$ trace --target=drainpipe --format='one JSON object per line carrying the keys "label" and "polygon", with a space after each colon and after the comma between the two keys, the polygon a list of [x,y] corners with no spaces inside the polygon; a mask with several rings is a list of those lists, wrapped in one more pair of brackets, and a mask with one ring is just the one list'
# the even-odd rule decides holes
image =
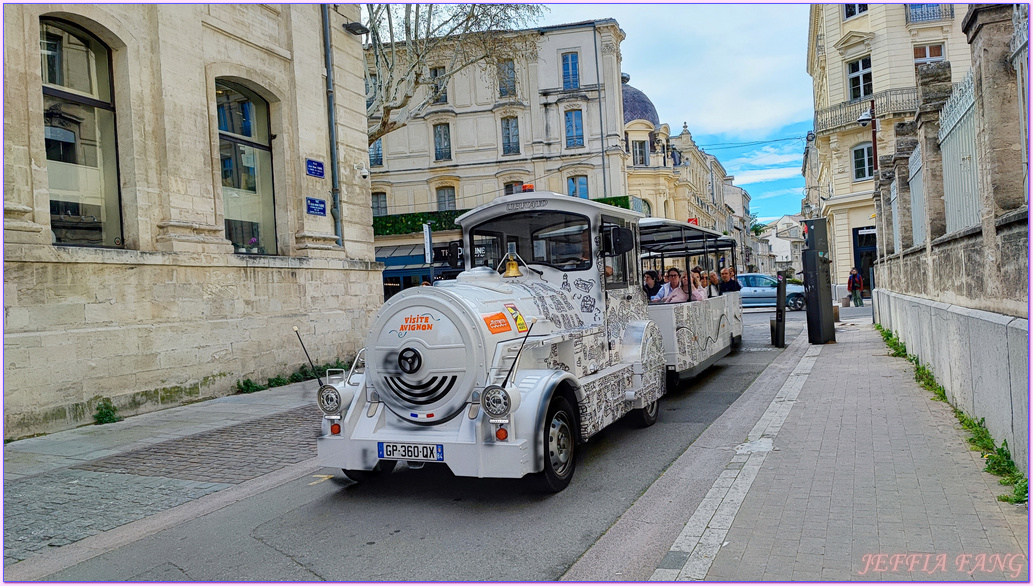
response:
{"label": "drainpipe", "polygon": [[330,164],[332,188],[332,199],[331,214],[333,218],[337,246],[343,246],[342,239],[342,227],[340,213],[340,192],[339,171],[337,149],[337,134],[335,112],[334,84],[329,13],[327,4],[321,4],[321,9],[326,76],[326,86],[329,132],[330,150]]}
{"label": "drainpipe", "polygon": [[601,138],[601,154],[604,196],[609,198],[606,164],[606,137],[604,124],[603,107],[603,83],[600,72],[598,41],[598,32],[597,23],[593,20],[593,40],[595,52],[594,52],[599,97],[598,105],[599,105],[600,126]]}

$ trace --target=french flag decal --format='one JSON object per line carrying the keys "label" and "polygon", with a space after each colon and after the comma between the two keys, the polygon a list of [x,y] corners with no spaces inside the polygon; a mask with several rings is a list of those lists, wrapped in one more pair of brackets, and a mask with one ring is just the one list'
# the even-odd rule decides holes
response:
{"label": "french flag decal", "polygon": [[434,417],[434,414],[432,413],[422,416],[416,413],[410,413],[410,417],[412,418],[416,418],[418,419],[422,417],[423,418],[429,419]]}

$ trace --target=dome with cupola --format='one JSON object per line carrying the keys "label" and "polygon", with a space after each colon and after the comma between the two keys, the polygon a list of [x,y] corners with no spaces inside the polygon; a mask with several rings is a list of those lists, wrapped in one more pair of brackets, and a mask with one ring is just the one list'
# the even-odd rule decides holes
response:
{"label": "dome with cupola", "polygon": [[644,120],[650,122],[656,128],[660,126],[659,118],[656,110],[652,102],[642,91],[629,85],[630,77],[627,73],[622,73],[621,77],[622,83],[623,106],[624,114],[624,122],[627,123],[633,120]]}

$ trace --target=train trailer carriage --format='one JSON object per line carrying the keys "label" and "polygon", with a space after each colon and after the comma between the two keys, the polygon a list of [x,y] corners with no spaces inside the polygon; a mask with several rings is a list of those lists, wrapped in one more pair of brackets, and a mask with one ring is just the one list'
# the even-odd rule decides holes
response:
{"label": "train trailer carriage", "polygon": [[533,473],[546,491],[562,491],[573,477],[578,446],[614,421],[630,414],[640,426],[652,425],[658,417],[658,402],[674,374],[691,375],[728,352],[735,327],[741,336],[741,312],[736,295],[665,307],[650,306],[641,286],[639,213],[591,201],[532,190],[496,199],[461,216],[463,271],[455,280],[405,290],[389,299],[376,315],[365,345],[348,372],[329,373],[317,396],[324,417],[317,445],[321,465],[339,467],[356,482],[392,469],[402,459],[414,467],[426,462],[444,463],[458,476],[517,478]]}

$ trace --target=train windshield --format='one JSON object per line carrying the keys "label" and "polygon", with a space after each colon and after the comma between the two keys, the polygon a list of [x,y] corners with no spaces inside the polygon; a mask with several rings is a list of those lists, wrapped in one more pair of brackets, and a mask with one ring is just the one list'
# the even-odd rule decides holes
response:
{"label": "train windshield", "polygon": [[528,211],[511,214],[487,221],[471,229],[471,241],[473,248],[473,267],[486,266],[494,269],[498,268],[506,254],[511,243],[515,244],[517,253],[527,264],[543,264],[564,271],[587,269],[591,267],[591,234],[589,221],[587,217],[571,213],[554,211]]}

